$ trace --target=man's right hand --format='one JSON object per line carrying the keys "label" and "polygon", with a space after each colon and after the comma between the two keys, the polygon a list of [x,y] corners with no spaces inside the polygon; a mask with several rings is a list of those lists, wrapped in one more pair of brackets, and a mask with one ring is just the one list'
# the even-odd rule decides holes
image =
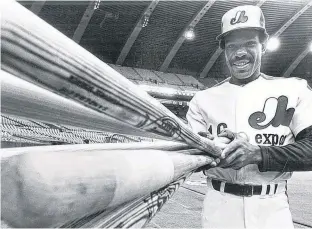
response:
{"label": "man's right hand", "polygon": [[207,138],[211,140],[215,139],[214,138],[214,136],[209,133],[211,132],[198,132],[199,135],[205,138]]}
{"label": "man's right hand", "polygon": [[[203,139],[207,139],[212,140],[217,147],[221,148],[222,151],[226,146],[227,146],[230,141],[227,137],[215,137],[209,132],[198,132],[198,133]],[[220,161],[220,160],[221,159],[217,158],[208,165],[201,167],[195,171],[198,172],[199,172],[203,170],[207,170],[211,168],[216,167]]]}
{"label": "man's right hand", "polygon": [[224,135],[218,135],[218,137],[214,137],[210,132],[198,132],[198,134],[202,137],[206,138],[213,141],[217,147],[221,148],[222,150],[234,139],[231,139],[228,135],[222,134]]}
{"label": "man's right hand", "polygon": [[[222,152],[228,145],[228,144],[232,142],[236,137],[236,136],[233,132],[226,129],[225,129],[217,136],[219,137],[215,137],[209,132],[198,132],[199,135],[205,139],[208,139],[213,141],[217,147],[221,148]],[[208,170],[208,169],[216,167],[220,162],[221,155],[220,154],[220,158],[217,158],[212,162],[208,165],[201,167],[195,171],[198,172]]]}

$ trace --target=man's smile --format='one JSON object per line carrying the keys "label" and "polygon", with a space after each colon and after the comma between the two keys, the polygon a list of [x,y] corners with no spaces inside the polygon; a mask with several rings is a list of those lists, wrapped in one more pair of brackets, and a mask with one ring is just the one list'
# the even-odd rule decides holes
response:
{"label": "man's smile", "polygon": [[245,60],[240,60],[233,62],[232,66],[238,69],[243,69],[247,68],[251,65],[251,61],[249,60],[243,59]]}

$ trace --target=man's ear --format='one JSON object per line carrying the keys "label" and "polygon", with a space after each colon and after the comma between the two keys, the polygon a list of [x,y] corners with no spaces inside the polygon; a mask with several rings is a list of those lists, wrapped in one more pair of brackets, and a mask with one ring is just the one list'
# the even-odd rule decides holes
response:
{"label": "man's ear", "polygon": [[266,50],[266,43],[264,43],[260,46],[262,46],[262,55],[265,54]]}

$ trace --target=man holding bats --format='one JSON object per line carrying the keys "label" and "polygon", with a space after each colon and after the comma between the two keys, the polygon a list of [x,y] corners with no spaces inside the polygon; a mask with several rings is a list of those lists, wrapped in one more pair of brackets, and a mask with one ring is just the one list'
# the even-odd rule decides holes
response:
{"label": "man holding bats", "polygon": [[202,216],[202,225],[206,228],[293,228],[293,224],[286,191],[287,180],[291,177],[293,171],[308,171],[312,169],[312,91],[305,80],[296,78],[286,78],[269,76],[260,72],[261,60],[262,56],[265,52],[268,35],[265,28],[265,20],[261,10],[258,6],[247,5],[234,8],[223,15],[222,22],[222,33],[217,38],[221,47],[225,52],[226,63],[231,73],[231,77],[211,88],[197,93],[190,103],[187,117],[190,127],[196,132],[211,139],[217,140],[221,137],[226,137],[229,141],[216,161],[218,165],[205,171],[208,182],[208,190],[204,202]]}

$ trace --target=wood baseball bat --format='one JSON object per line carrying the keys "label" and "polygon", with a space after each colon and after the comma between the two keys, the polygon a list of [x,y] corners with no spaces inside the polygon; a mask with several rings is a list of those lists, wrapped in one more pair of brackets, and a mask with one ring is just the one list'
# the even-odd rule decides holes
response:
{"label": "wood baseball bat", "polygon": [[[185,176],[199,167],[210,163],[212,159],[207,156],[189,155],[178,150],[174,151],[158,150],[169,143],[159,144],[154,150],[152,146],[148,149],[146,144],[140,149],[140,143],[122,145],[118,144],[80,145],[68,146],[47,146],[5,149],[1,149],[1,215],[3,220],[12,227],[57,227],[68,222],[76,220],[98,212],[106,211],[108,215],[113,213],[109,209],[117,209],[123,204],[132,202],[136,199],[146,197]],[[114,222],[109,220],[107,222]]]}
{"label": "wood baseball bat", "polygon": [[[138,142],[117,144],[115,143],[93,144],[87,144],[65,145],[57,145],[53,146],[54,151],[59,151],[66,152],[67,150],[71,151],[80,150],[80,151],[85,150],[89,151],[108,150],[146,150],[150,149],[157,150],[162,150],[168,152],[174,151],[178,151],[181,153],[186,154],[197,155],[200,151],[190,148],[190,146],[186,144],[178,142],[162,141],[155,142]],[[1,160],[5,160],[10,157],[28,153],[29,151],[34,152],[43,152],[48,150],[47,146],[38,146],[34,147],[27,147],[17,148],[1,149]]]}
{"label": "wood baseball bat", "polygon": [[26,118],[31,120],[35,120],[49,122],[53,124],[60,124],[83,128],[102,131],[127,134],[153,138],[159,138],[158,135],[148,132],[144,132],[133,127],[127,126],[122,122],[99,112],[93,110],[72,100],[63,97],[54,93],[17,77],[2,70],[0,71],[1,87],[1,113],[6,114],[13,115]]}
{"label": "wood baseball bat", "polygon": [[175,194],[178,189],[183,183],[191,174],[191,172],[181,177],[175,181],[160,189],[153,192],[146,196],[139,198],[117,207],[113,209],[106,209],[86,216],[82,218],[71,221],[64,224],[60,225],[61,228],[105,228],[138,228],[145,227],[149,222],[160,210],[169,199]]}
{"label": "wood baseball bat", "polygon": [[47,89],[55,93],[75,101],[100,113],[124,123],[125,128],[131,127],[163,137],[169,140],[184,142],[213,156],[220,156],[221,150],[210,140],[205,141],[198,135],[194,133],[180,120],[166,108],[144,91],[90,53],[16,2],[10,0],[6,0],[1,8],[2,18],[1,22],[2,56],[1,60],[2,64],[1,68],[10,73]]}

